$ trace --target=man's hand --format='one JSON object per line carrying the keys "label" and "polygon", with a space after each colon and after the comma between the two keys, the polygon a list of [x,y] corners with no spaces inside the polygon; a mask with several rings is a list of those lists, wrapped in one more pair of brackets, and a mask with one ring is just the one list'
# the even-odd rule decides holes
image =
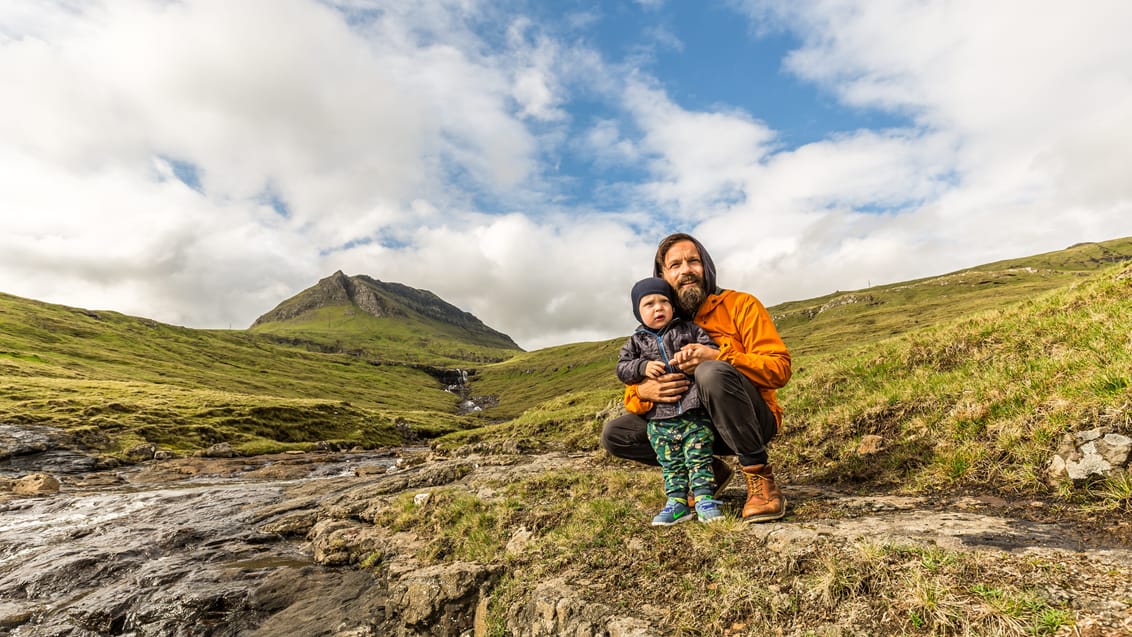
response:
{"label": "man's hand", "polygon": [[656,403],[673,403],[678,402],[691,385],[691,381],[683,374],[674,373],[664,375],[656,379],[648,379],[638,384],[637,389],[638,396],[644,400]]}
{"label": "man's hand", "polygon": [[718,359],[719,355],[719,350],[699,343],[691,343],[686,345],[672,357],[671,363],[676,367],[687,374],[693,374],[698,365],[705,361]]}

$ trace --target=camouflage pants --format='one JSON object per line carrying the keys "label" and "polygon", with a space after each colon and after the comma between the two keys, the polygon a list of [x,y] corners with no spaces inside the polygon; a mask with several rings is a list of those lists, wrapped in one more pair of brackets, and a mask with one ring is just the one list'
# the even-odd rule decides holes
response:
{"label": "camouflage pants", "polygon": [[715,486],[711,463],[712,459],[713,435],[706,412],[698,409],[673,418],[660,420],[649,420],[647,424],[647,435],[661,465],[665,492],[668,497],[685,498],[689,492],[699,496],[711,495]]}

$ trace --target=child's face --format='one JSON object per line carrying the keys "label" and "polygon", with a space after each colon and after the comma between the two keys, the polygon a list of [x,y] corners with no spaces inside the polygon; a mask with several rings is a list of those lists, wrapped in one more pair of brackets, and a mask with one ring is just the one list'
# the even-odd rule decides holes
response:
{"label": "child's face", "polygon": [[649,294],[640,299],[638,310],[645,326],[651,329],[659,329],[667,325],[674,315],[672,304],[667,297],[661,294]]}

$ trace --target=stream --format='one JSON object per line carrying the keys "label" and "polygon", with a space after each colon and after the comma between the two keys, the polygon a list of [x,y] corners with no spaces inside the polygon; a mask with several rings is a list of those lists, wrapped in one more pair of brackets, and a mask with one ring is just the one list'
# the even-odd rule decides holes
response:
{"label": "stream", "polygon": [[274,515],[287,490],[305,481],[351,475],[361,466],[384,469],[396,463],[392,454],[279,455],[252,459],[186,459],[114,471],[89,471],[91,463],[80,455],[56,448],[0,459],[0,475],[46,469],[63,483],[59,493],[34,496],[14,496],[0,492],[0,636],[336,634],[349,627],[327,622],[326,612],[319,612],[320,626],[271,628],[273,616],[318,598],[333,598],[344,586],[346,597],[356,597],[368,583],[369,575],[355,569],[336,569],[315,564],[301,539],[257,530]]}
{"label": "stream", "polygon": [[[428,498],[428,490],[447,484],[490,499],[502,483],[564,471],[609,471],[600,455],[583,453],[499,454],[433,457],[425,447],[375,452],[313,452],[237,458],[175,458],[110,469],[37,429],[0,424],[0,488],[0,542],[0,636],[87,637],[110,635],[178,637],[355,637],[481,634],[485,603],[502,572],[497,564],[466,562],[423,563],[415,557],[426,540],[385,525],[397,497]],[[1043,501],[1009,502],[993,496],[959,495],[952,497],[844,493],[824,485],[786,484],[783,488],[795,507],[782,523],[733,527],[784,573],[799,567],[818,568],[815,555],[843,555],[851,565],[862,547],[906,547],[906,553],[973,555],[987,579],[974,584],[1009,588],[1014,581],[1031,582],[1021,593],[1071,614],[1073,634],[1091,637],[1132,634],[1132,521],[1113,515],[1100,526],[1062,519],[1056,507]],[[515,635],[655,635],[666,617],[647,603],[628,610],[616,603],[602,572],[566,563],[559,575],[537,585],[526,600],[496,619]],[[904,601],[899,594],[861,617],[845,617],[846,632],[824,632],[830,621],[821,605],[801,606],[781,635],[895,633],[859,631]],[[58,478],[61,488],[30,495],[14,493],[16,479],[38,470]],[[628,537],[622,547],[643,565],[654,559],[644,516],[641,534]],[[521,557],[534,541],[526,527],[508,528],[507,551]],[[745,489],[736,484],[721,497],[733,511],[742,504]],[[809,589],[805,578],[775,584],[781,596],[793,586],[804,596]],[[852,600],[861,609],[877,600],[866,594]],[[624,466],[615,471],[656,472],[648,467]]]}

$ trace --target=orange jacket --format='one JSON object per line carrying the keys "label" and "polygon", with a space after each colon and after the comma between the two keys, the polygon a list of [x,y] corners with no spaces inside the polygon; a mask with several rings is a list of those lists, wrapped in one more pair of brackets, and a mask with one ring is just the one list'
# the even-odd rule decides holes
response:
{"label": "orange jacket", "polygon": [[[704,328],[720,348],[719,360],[729,363],[746,376],[756,386],[780,425],[782,418],[782,408],[776,398],[776,389],[783,387],[791,377],[791,357],[767,310],[757,298],[747,293],[730,290],[723,290],[706,297],[693,321]],[[627,385],[624,397],[625,408],[631,413],[642,414],[652,408],[652,402],[641,399],[637,392],[637,385]]]}

